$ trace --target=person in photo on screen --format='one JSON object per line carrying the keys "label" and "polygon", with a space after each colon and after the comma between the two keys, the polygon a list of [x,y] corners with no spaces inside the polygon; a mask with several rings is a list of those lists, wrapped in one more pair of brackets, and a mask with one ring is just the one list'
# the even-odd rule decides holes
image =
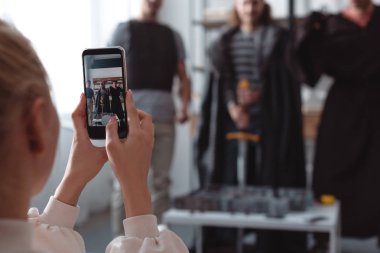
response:
{"label": "person in photo on screen", "polygon": [[89,80],[87,80],[86,85],[85,95],[86,95],[88,119],[89,120],[88,124],[91,126],[93,124],[92,122],[94,115],[93,116],[94,111],[95,99],[95,95],[94,91],[91,86],[91,81]]}
{"label": "person in photo on screen", "polygon": [[123,106],[122,108],[121,97],[120,99],[122,91],[120,87],[119,88],[116,81],[112,81],[112,85],[109,88],[109,92],[111,96],[111,111],[117,116],[119,120],[123,120],[124,119]]}
{"label": "person in photo on screen", "polygon": [[109,96],[109,89],[107,89],[104,81],[102,81],[101,86],[97,93],[96,102],[96,110],[97,114],[101,116],[105,113],[111,113],[111,110]]}

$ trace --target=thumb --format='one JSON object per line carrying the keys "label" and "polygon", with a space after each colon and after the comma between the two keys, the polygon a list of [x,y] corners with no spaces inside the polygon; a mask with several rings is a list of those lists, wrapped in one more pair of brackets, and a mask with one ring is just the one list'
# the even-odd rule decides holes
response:
{"label": "thumb", "polygon": [[84,94],[82,92],[80,99],[80,101],[76,108],[71,115],[74,127],[75,132],[81,136],[87,136],[86,123],[86,102]]}
{"label": "thumb", "polygon": [[106,145],[107,149],[120,145],[121,142],[120,141],[118,134],[118,125],[115,116],[112,116],[109,121],[106,127]]}

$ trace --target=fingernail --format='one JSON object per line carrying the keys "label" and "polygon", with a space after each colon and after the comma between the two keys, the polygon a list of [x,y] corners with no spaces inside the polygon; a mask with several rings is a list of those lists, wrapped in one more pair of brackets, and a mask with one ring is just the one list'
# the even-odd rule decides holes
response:
{"label": "fingernail", "polygon": [[114,123],[116,120],[115,116],[114,116],[110,117],[110,118],[108,122],[109,123]]}

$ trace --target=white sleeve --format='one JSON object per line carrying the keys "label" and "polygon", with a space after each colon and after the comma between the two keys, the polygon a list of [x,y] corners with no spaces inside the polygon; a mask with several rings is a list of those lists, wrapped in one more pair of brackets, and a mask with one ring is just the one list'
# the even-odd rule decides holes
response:
{"label": "white sleeve", "polygon": [[165,230],[159,233],[157,226],[157,218],[153,215],[143,215],[125,219],[123,222],[125,232],[125,236],[121,236],[113,240],[106,248],[106,253],[175,253],[187,253],[188,250],[182,240],[174,233],[168,230]]}
{"label": "white sleeve", "polygon": [[28,213],[28,221],[33,224],[33,249],[41,252],[64,253],[85,253],[85,247],[83,239],[80,234],[73,230],[74,225],[79,215],[79,207],[74,207],[61,202],[51,197],[43,213],[40,215],[36,208],[31,208]]}

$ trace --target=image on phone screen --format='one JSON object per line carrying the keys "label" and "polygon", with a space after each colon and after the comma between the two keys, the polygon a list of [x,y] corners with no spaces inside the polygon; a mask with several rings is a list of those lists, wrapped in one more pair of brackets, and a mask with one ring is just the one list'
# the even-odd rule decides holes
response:
{"label": "image on phone screen", "polygon": [[95,136],[92,133],[100,132],[96,128],[104,128],[107,124],[111,116],[115,116],[119,126],[119,137],[125,137],[127,124],[125,103],[124,98],[125,90],[123,70],[123,59],[121,54],[95,54],[93,55],[83,55],[85,86],[85,93],[87,104],[87,124],[90,130],[96,130],[94,131],[89,131],[90,137],[97,139],[105,137],[103,136]]}

